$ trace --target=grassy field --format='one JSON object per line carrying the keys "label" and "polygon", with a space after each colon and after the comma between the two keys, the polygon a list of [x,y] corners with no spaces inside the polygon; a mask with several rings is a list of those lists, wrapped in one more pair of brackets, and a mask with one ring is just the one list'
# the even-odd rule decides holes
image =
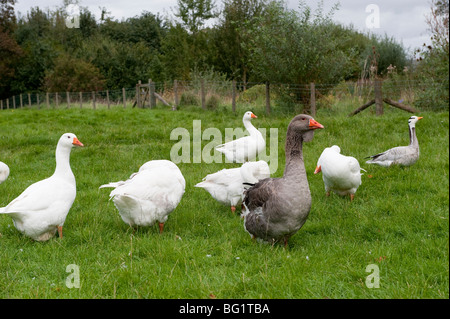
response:
{"label": "grassy field", "polygon": [[[69,109],[65,110],[0,110],[0,160],[8,164],[11,170],[10,176],[0,187],[0,206],[6,205],[32,183],[52,175],[55,166],[54,155],[57,139],[65,132],[74,132],[85,147],[72,150],[71,166],[77,180],[77,197],[65,222],[63,239],[55,238],[43,243],[33,241],[23,236],[15,229],[9,216],[0,214],[0,298],[339,298],[449,298],[449,113],[420,113],[425,118],[416,125],[422,155],[415,166],[386,168],[365,164],[364,157],[391,147],[408,144],[408,113],[387,107],[384,116],[376,117],[370,109],[351,118],[347,116],[349,109],[322,109],[315,118],[326,127],[316,132],[314,140],[304,146],[304,156],[313,202],[309,218],[303,228],[292,237],[287,248],[253,242],[243,228],[243,221],[228,208],[219,204],[205,191],[194,187],[206,174],[239,165],[224,163],[182,163],[178,164],[186,180],[186,192],[179,206],[169,217],[163,233],[159,234],[157,226],[133,230],[123,222],[109,197],[109,189],[97,189],[101,184],[125,179],[145,162],[154,159],[170,159],[170,150],[176,142],[168,139],[172,130],[181,126],[192,132],[193,120],[202,119],[202,129],[215,126],[223,132],[226,127],[242,127],[243,109],[236,115],[224,110],[206,112],[192,108],[174,112],[166,109],[147,110],[114,108],[110,110]],[[366,170],[354,201],[333,194],[326,198],[321,175],[313,175],[317,160],[323,149],[334,144],[340,145],[343,154],[355,156]],[[284,144],[287,125],[294,115],[278,113],[268,116],[256,108],[259,119],[253,121],[256,127],[278,128],[278,168],[273,176],[281,176],[284,168]],[[379,288],[367,288],[367,265],[378,265],[380,282]],[[65,282],[72,272],[65,272],[68,265],[79,266],[80,288],[69,288]]]}

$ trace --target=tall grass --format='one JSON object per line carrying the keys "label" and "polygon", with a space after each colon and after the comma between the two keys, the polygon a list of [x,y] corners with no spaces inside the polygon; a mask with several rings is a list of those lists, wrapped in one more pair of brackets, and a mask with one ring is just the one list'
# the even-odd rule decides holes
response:
{"label": "tall grass", "polygon": [[[414,166],[386,168],[365,165],[364,157],[391,147],[408,143],[407,113],[389,108],[382,117],[375,117],[369,109],[351,118],[347,117],[349,106],[342,110],[337,107],[317,111],[316,119],[326,127],[316,132],[314,140],[304,146],[304,156],[313,202],[309,219],[301,230],[292,237],[287,248],[253,242],[243,228],[243,221],[227,207],[219,205],[206,191],[192,187],[207,174],[236,164],[178,163],[186,181],[186,193],[177,208],[170,216],[161,235],[156,227],[132,229],[123,222],[109,198],[109,190],[97,189],[103,183],[125,179],[145,162],[154,159],[170,159],[170,151],[175,142],[168,139],[173,128],[184,127],[192,132],[193,120],[202,119],[202,128],[217,127],[223,132],[226,127],[242,127],[241,110],[236,115],[222,108],[206,112],[191,107],[175,112],[164,109],[128,109],[0,110],[0,160],[8,164],[11,170],[9,178],[0,185],[0,206],[4,206],[17,196],[29,185],[52,174],[54,169],[54,152],[58,138],[65,132],[74,132],[86,147],[72,150],[71,166],[77,180],[77,197],[64,225],[64,239],[54,238],[41,244],[23,236],[15,229],[9,216],[0,214],[0,298],[210,298],[214,296],[218,298],[449,298],[449,292],[449,141],[449,112],[419,114],[425,118],[416,125],[422,156]],[[324,148],[334,144],[340,145],[343,154],[355,156],[366,170],[354,201],[333,194],[326,198],[321,175],[312,175],[318,158]],[[254,122],[256,127],[279,128],[278,169],[273,176],[281,176],[284,168],[284,144],[287,125],[294,114],[273,113],[270,117],[256,109],[258,117]],[[380,287],[371,289],[366,286],[366,266],[376,264],[380,271]],[[80,288],[68,288],[66,266],[76,264],[80,271]]]}

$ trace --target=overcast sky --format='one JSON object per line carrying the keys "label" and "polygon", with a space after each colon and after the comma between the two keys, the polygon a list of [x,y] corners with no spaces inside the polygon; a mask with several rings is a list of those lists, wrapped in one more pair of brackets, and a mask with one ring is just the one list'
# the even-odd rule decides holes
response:
{"label": "overcast sky", "polygon": [[[412,50],[420,46],[424,43],[430,44],[430,37],[424,17],[430,13],[430,0],[339,0],[340,6],[333,16],[333,20],[344,25],[353,25],[356,29],[365,33],[369,32],[393,37],[403,44],[405,48]],[[84,7],[88,7],[90,11],[98,18],[100,17],[101,7],[105,7],[113,18],[120,20],[139,15],[145,10],[163,16],[172,15],[177,5],[177,0],[136,0],[132,1],[118,0],[103,1],[99,0],[80,0],[79,4]],[[15,11],[24,15],[32,7],[38,6],[42,9],[52,9],[62,5],[63,0],[42,0],[38,1],[26,0],[18,0],[15,6]],[[286,0],[288,8],[298,9],[299,0]],[[324,0],[324,8],[326,13],[337,1]],[[317,5],[317,1],[308,0],[304,1],[314,9]],[[217,4],[221,4],[221,0],[216,0]]]}

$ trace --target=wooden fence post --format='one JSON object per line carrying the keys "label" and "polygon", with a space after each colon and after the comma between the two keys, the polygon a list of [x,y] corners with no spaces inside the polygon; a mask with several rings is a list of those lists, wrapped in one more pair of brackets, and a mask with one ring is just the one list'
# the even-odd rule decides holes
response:
{"label": "wooden fence post", "polygon": [[60,107],[59,106],[58,93],[55,93],[56,108]]}
{"label": "wooden fence post", "polygon": [[206,109],[205,94],[205,90],[204,79],[201,79],[201,105],[202,109]]}
{"label": "wooden fence post", "polygon": [[150,80],[152,79],[149,79],[149,100],[150,108],[154,108],[156,105],[155,88],[155,83]]}
{"label": "wooden fence post", "polygon": [[83,96],[82,92],[79,92],[80,104],[80,109],[82,109],[82,105],[83,101],[82,100],[83,97],[82,94]]}
{"label": "wooden fence post", "polygon": [[28,104],[31,109],[31,95],[32,94],[28,93]]}
{"label": "wooden fence post", "polygon": [[123,102],[123,107],[126,108],[126,95],[125,88],[122,88]]}
{"label": "wooden fence post", "polygon": [[50,93],[46,92],[46,104],[48,109],[50,107],[49,102],[49,94]]}
{"label": "wooden fence post", "polygon": [[23,108],[23,98],[21,93],[20,96],[20,108]]}
{"label": "wooden fence post", "polygon": [[141,80],[139,80],[137,85],[136,86],[136,99],[137,107],[140,108],[141,106],[140,92]]}
{"label": "wooden fence post", "polygon": [[110,103],[109,94],[109,90],[106,91],[107,101],[107,106],[109,110],[110,108]]}
{"label": "wooden fence post", "polygon": [[67,108],[70,108],[70,96],[68,91],[66,91],[66,96],[67,104]]}
{"label": "wooden fence post", "polygon": [[16,109],[16,103],[15,96],[13,96],[13,108]]}
{"label": "wooden fence post", "polygon": [[174,81],[174,110],[176,110],[179,103],[178,96],[178,83],[176,79]]}
{"label": "wooden fence post", "polygon": [[9,109],[9,97],[6,101],[7,109],[8,111]]}
{"label": "wooden fence post", "polygon": [[269,81],[266,81],[266,91],[265,89],[266,95],[266,114],[270,114],[270,85]]}
{"label": "wooden fence post", "polygon": [[3,107],[3,100],[1,100],[0,103],[1,103],[0,108],[2,111]]}
{"label": "wooden fence post", "polygon": [[92,97],[93,101],[92,99],[93,104],[93,108],[95,111],[96,107],[96,102],[95,95],[95,91],[92,91]]}
{"label": "wooden fence post", "polygon": [[382,80],[378,78],[375,78],[374,81],[374,87],[375,99],[376,111],[376,115],[383,115],[383,106],[382,87]]}
{"label": "wooden fence post", "polygon": [[316,97],[315,88],[315,83],[313,82],[311,83],[310,84],[310,112],[313,117],[316,115],[316,102],[315,95]]}
{"label": "wooden fence post", "polygon": [[37,105],[38,109],[40,109],[40,100],[39,93],[36,93]]}
{"label": "wooden fence post", "polygon": [[236,80],[233,80],[232,83],[232,112],[235,113],[236,111]]}

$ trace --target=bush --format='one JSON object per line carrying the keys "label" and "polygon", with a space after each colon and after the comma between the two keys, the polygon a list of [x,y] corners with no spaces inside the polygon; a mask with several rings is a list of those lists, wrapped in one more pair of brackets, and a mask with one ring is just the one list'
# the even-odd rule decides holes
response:
{"label": "bush", "polygon": [[198,95],[190,91],[186,91],[184,92],[183,92],[180,98],[179,106],[201,105],[200,104],[199,100]]}
{"label": "bush", "polygon": [[67,54],[63,54],[56,59],[54,69],[46,72],[46,76],[44,80],[44,86],[47,91],[52,92],[63,92],[68,91],[72,92],[85,91],[98,91],[103,89],[105,81],[98,68],[92,64],[86,61],[72,57]]}
{"label": "bush", "polygon": [[213,94],[208,97],[206,101],[206,105],[207,109],[209,109],[213,110],[217,109],[220,103],[220,97],[217,95]]}

